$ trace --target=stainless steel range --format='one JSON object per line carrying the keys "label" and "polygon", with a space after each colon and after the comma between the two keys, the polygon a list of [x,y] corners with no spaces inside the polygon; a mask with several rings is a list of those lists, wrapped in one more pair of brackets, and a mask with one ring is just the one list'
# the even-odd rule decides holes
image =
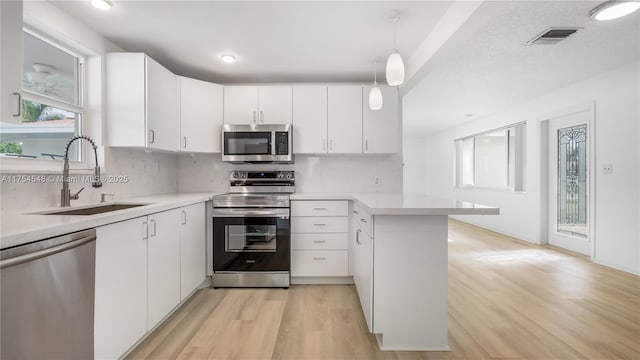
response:
{"label": "stainless steel range", "polygon": [[233,171],[230,175],[230,193],[213,197],[213,232],[213,272],[212,281],[213,287],[289,287],[290,281],[290,205],[289,194],[295,191],[295,176],[293,171]]}

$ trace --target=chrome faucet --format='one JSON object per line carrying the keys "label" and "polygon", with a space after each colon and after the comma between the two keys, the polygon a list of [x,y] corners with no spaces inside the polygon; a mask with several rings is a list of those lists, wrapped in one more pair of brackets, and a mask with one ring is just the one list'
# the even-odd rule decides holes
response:
{"label": "chrome faucet", "polygon": [[70,207],[70,200],[76,200],[79,198],[79,194],[85,187],[81,188],[76,194],[71,194],[69,187],[69,160],[68,156],[70,147],[73,142],[79,139],[83,139],[89,141],[93,148],[95,157],[94,178],[92,184],[93,188],[99,188],[103,185],[100,180],[100,167],[98,166],[97,147],[94,141],[88,136],[79,135],[70,139],[66,146],[64,156],[63,179],[63,186],[61,192],[61,207]]}

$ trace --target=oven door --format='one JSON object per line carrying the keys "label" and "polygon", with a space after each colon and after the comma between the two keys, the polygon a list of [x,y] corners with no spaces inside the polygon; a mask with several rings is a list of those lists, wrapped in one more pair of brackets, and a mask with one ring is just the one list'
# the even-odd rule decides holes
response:
{"label": "oven door", "polygon": [[214,272],[280,271],[290,271],[290,242],[289,209],[235,208],[214,208],[213,215],[213,264]]}
{"label": "oven door", "polygon": [[230,162],[258,162],[265,161],[267,162],[274,161],[273,150],[273,144],[274,140],[272,131],[223,131],[223,149],[222,160]]}

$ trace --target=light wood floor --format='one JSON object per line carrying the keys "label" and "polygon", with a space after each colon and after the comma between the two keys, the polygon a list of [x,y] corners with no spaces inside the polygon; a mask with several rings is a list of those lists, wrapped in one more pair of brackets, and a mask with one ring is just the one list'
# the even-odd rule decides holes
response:
{"label": "light wood floor", "polygon": [[374,336],[368,333],[354,287],[350,285],[297,285],[288,289],[203,289],[130,355],[132,359],[426,359],[640,359],[640,278],[591,263],[587,259],[551,248],[525,244],[508,237],[450,220],[449,231],[449,341],[451,353],[379,352]]}

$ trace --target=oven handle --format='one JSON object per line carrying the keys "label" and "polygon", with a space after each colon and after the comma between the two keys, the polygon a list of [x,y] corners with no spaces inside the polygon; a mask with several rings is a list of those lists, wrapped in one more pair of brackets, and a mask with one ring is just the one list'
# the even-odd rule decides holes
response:
{"label": "oven handle", "polygon": [[214,208],[213,213],[213,217],[270,217],[289,218],[290,214],[289,209],[250,209],[228,208]]}

